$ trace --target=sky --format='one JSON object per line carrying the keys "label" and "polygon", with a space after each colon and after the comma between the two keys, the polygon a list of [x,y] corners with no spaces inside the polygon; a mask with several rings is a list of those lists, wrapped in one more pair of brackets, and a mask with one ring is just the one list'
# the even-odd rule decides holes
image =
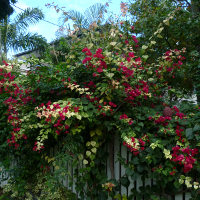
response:
{"label": "sky", "polygon": [[[108,12],[112,13],[112,15],[119,15],[121,14],[120,10],[120,6],[121,0],[54,0],[54,1],[54,4],[59,6],[60,7],[66,7],[64,8],[67,12],[67,10],[75,10],[79,11],[83,13],[85,9],[86,9],[90,6],[96,3],[100,3],[104,4],[107,2],[109,2]],[[39,8],[44,12],[45,18],[44,19],[55,24],[60,25],[59,20],[60,15],[61,17],[61,12],[57,13],[54,8],[47,8],[45,5],[48,3],[52,3],[53,1],[53,0],[18,0],[18,1],[15,5],[20,8],[14,7],[15,12],[12,16],[13,18],[19,13],[23,11],[18,8],[24,9],[29,8],[27,7],[34,8],[36,7]],[[40,21],[39,23],[30,26],[29,31],[33,33],[37,33],[41,35],[46,38],[48,42],[50,42],[56,39],[56,32],[59,28],[58,26],[50,24],[50,23],[44,21]],[[17,52],[11,52],[8,54],[12,55],[16,53]]]}

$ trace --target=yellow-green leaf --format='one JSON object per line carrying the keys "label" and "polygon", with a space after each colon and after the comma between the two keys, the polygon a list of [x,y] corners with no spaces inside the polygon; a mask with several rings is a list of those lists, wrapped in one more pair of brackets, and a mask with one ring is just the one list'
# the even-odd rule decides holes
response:
{"label": "yellow-green leaf", "polygon": [[159,38],[164,38],[159,34],[156,36]]}
{"label": "yellow-green leaf", "polygon": [[117,43],[118,42],[111,42],[110,45],[115,46]]}
{"label": "yellow-green leaf", "polygon": [[147,55],[143,55],[142,57],[146,60],[147,60],[149,56]]}
{"label": "yellow-green leaf", "polygon": [[148,46],[144,45],[143,44],[142,49],[144,49],[144,50],[148,48]]}
{"label": "yellow-green leaf", "polygon": [[90,151],[86,151],[86,156],[89,157],[90,157],[91,153]]}
{"label": "yellow-green leaf", "polygon": [[85,165],[89,164],[88,163],[88,162],[85,158],[83,161],[84,166]]}
{"label": "yellow-green leaf", "polygon": [[91,143],[90,143],[93,147],[96,146],[96,142],[95,141],[91,141]]}
{"label": "yellow-green leaf", "polygon": [[95,152],[96,154],[97,150],[96,148],[92,148],[91,150],[94,154]]}

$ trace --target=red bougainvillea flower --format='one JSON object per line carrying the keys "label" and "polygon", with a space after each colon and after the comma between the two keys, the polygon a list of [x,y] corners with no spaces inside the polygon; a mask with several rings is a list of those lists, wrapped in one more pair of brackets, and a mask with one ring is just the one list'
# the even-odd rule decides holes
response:
{"label": "red bougainvillea flower", "polygon": [[132,38],[133,40],[137,45],[138,41],[137,39],[136,36],[133,35]]}
{"label": "red bougainvillea flower", "polygon": [[8,66],[8,64],[5,60],[1,61],[7,66]]}
{"label": "red bougainvillea flower", "polygon": [[78,112],[80,108],[81,107],[74,107],[74,112]]}
{"label": "red bougainvillea flower", "polygon": [[128,116],[126,114],[122,114],[120,117],[120,121],[122,119],[128,119]]}

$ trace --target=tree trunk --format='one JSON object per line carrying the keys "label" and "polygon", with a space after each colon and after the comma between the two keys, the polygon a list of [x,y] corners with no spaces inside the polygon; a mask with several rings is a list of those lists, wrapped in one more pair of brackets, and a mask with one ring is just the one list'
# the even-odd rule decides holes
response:
{"label": "tree trunk", "polygon": [[[197,66],[200,66],[200,62],[198,62],[196,68],[195,82],[195,86],[197,98],[197,102],[200,106],[200,68]],[[197,19],[199,14],[200,14],[200,0],[191,0],[191,7],[192,17]],[[200,60],[200,47],[199,43],[195,43],[197,44],[194,44],[196,48],[196,50],[199,54],[199,59],[197,60]],[[196,28],[199,29],[199,33],[200,31],[200,27],[196,27]]]}
{"label": "tree trunk", "polygon": [[8,23],[8,16],[6,16],[5,19],[2,20],[0,26],[1,24],[0,31],[0,58],[1,60],[5,60],[7,57],[7,39]]}
{"label": "tree trunk", "polygon": [[5,58],[7,58],[7,38],[8,24],[8,16],[6,16],[4,20],[4,26],[3,24],[4,28],[3,43],[3,53]]}
{"label": "tree trunk", "polygon": [[0,30],[0,65],[3,59],[2,46],[2,38],[1,27]]}

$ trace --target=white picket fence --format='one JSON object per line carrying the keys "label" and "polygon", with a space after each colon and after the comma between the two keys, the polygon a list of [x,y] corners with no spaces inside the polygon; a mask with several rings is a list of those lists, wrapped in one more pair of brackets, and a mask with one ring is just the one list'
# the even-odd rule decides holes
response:
{"label": "white picket fence", "polygon": [[[114,179],[118,180],[125,175],[126,170],[123,165],[122,166],[118,160],[118,158],[119,154],[128,161],[131,159],[131,152],[125,147],[121,144],[119,138],[115,137],[114,141],[108,145],[107,151],[109,152],[109,156],[107,160],[106,167],[106,169],[105,169],[108,179]],[[131,193],[131,189],[134,189],[133,188],[138,190],[142,186],[152,185],[154,181],[151,179],[147,179],[143,182],[139,177],[136,181],[132,181],[129,177],[130,184],[127,188],[122,185],[120,187],[120,194],[123,195],[129,196]],[[72,166],[71,163],[66,163],[66,168],[68,172],[70,175],[70,177],[66,177],[63,181],[63,185],[77,194],[77,197],[79,197],[78,193],[77,193],[75,188],[75,184],[77,181],[74,175],[74,173],[77,168],[75,170]],[[189,200],[191,196],[190,195],[189,193],[183,193],[175,196],[173,196],[173,195],[169,197],[169,200]],[[2,181],[3,178],[9,177],[9,174],[5,172],[3,173],[2,174],[0,169],[0,185],[1,187],[7,183],[7,181]],[[53,155],[58,149],[58,148],[54,148],[52,152]],[[81,164],[80,162],[79,169],[83,167],[83,166],[82,162]],[[139,200],[136,197],[132,200]],[[70,182],[74,184],[70,185]],[[142,200],[148,200],[143,198]]]}
{"label": "white picket fence", "polygon": [[7,184],[9,176],[8,172],[5,171],[3,167],[3,165],[2,167],[0,162],[0,187],[2,187]]}
{"label": "white picket fence", "polygon": [[[115,136],[113,143],[109,144],[107,148],[108,153],[109,151],[109,156],[107,160],[106,167],[106,172],[108,179],[114,179],[118,180],[126,174],[126,170],[122,164],[121,165],[118,159],[119,155],[120,155],[128,161],[131,159],[131,153],[126,147],[121,144],[119,138]],[[129,177],[130,184],[127,188],[122,185],[120,187],[120,193],[122,197],[124,195],[129,196],[131,193],[131,189],[137,189],[138,191],[141,186],[153,185],[154,181],[153,179],[147,179],[143,182],[139,177],[136,181],[132,181]],[[78,193],[77,193],[75,188],[75,184],[77,181],[75,177],[74,178],[74,173],[77,168],[75,170],[72,166],[71,163],[67,163],[66,166],[67,169],[69,174],[70,174],[70,178],[66,177],[63,181],[63,185],[69,189],[73,192],[76,193],[77,197],[79,197]],[[188,193],[184,193],[176,195],[171,195],[168,200],[189,200],[192,196]],[[84,167],[83,163],[80,163],[79,168],[79,169],[83,167]],[[149,199],[141,198],[143,199],[141,200],[151,200]],[[140,200],[135,197],[133,200]],[[74,184],[70,185],[70,183],[71,182]]]}

